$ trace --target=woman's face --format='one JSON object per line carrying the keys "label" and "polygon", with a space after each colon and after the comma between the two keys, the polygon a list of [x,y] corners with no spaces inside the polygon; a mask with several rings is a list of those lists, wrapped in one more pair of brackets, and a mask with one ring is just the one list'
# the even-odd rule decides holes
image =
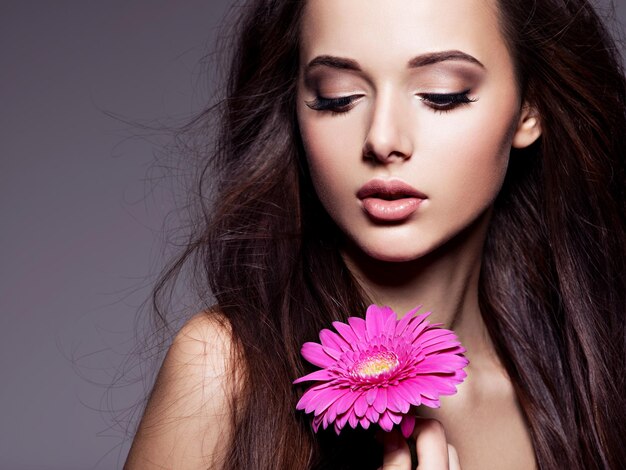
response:
{"label": "woman's face", "polygon": [[342,231],[370,256],[386,261],[405,261],[418,258],[441,246],[486,213],[501,188],[520,114],[520,99],[516,87],[512,61],[498,26],[495,0],[308,0],[304,13],[301,36],[301,60],[297,102],[298,120],[313,182],[321,202]]}

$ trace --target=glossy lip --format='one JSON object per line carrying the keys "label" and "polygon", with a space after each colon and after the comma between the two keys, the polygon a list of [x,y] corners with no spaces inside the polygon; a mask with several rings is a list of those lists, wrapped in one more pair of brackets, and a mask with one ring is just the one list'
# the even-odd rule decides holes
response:
{"label": "glossy lip", "polygon": [[404,181],[396,179],[388,180],[377,178],[375,178],[364,184],[358,191],[356,195],[359,199],[364,199],[370,197],[375,197],[381,199],[389,200],[398,199],[404,197],[414,197],[420,199],[427,199],[427,196]]}
{"label": "glossy lip", "polygon": [[379,222],[400,222],[406,219],[417,210],[422,201],[428,198],[427,196],[413,187],[401,180],[396,179],[390,180],[376,178],[371,180],[361,187],[356,195],[361,201],[364,212],[373,220]]}

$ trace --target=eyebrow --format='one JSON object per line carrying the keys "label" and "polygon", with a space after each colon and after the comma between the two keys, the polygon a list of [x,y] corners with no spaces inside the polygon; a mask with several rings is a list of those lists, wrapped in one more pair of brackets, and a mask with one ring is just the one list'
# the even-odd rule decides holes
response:
{"label": "eyebrow", "polygon": [[[415,57],[408,61],[407,68],[417,68],[442,62],[452,60],[461,60],[475,64],[485,69],[485,66],[477,59],[472,56],[457,50],[450,50],[446,51],[442,51],[422,54]],[[307,70],[317,66],[326,66],[338,69],[357,71],[362,70],[358,62],[351,59],[327,55],[320,55],[311,60],[307,66]]]}

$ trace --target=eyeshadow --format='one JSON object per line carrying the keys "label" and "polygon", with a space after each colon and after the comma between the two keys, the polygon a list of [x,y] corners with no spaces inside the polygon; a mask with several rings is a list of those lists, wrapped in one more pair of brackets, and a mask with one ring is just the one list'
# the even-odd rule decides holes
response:
{"label": "eyeshadow", "polygon": [[304,73],[304,82],[307,88],[314,90],[318,90],[321,88],[331,88],[339,90],[354,90],[356,87],[362,89],[364,85],[362,78],[355,74],[348,72],[344,72],[333,70],[313,70]]}

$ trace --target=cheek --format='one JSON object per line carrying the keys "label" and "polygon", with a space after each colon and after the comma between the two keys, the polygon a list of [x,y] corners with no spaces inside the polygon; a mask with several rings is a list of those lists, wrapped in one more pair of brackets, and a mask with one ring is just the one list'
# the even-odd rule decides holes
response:
{"label": "cheek", "polygon": [[358,144],[358,136],[363,132],[358,123],[349,120],[342,116],[320,120],[299,118],[300,131],[312,180],[319,198],[329,211],[333,212],[332,208],[342,202],[337,193],[351,191],[351,182],[354,178],[356,169],[359,163],[355,158],[360,158],[361,150]]}
{"label": "cheek", "polygon": [[434,181],[442,186],[434,189],[451,201],[457,201],[459,208],[451,207],[451,211],[463,210],[463,206],[486,206],[493,202],[501,187],[507,170],[512,137],[511,128],[516,124],[515,102],[509,102],[496,107],[491,107],[484,104],[466,113],[460,113],[455,116],[439,116],[438,123],[428,126],[425,154],[435,157],[430,160],[428,171]]}
{"label": "cheek", "polygon": [[[438,214],[455,218],[466,218],[486,208],[497,197],[507,170],[510,148],[517,116],[517,94],[504,85],[497,95],[485,92],[481,100],[472,105],[443,114],[422,109],[412,117],[412,137],[414,141],[414,153],[402,175],[438,202]],[[299,109],[298,120],[312,180],[319,198],[333,218],[337,219],[342,209],[354,203],[354,195],[359,186],[370,173],[363,165],[362,150],[367,124],[365,117],[357,113],[320,119],[311,118],[309,109]]]}

